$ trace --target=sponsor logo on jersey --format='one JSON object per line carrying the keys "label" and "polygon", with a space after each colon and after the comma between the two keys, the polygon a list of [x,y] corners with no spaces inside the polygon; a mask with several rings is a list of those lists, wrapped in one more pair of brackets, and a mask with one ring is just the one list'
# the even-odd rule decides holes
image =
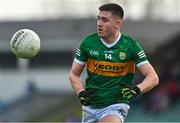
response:
{"label": "sponsor logo on jersey", "polygon": [[88,71],[92,73],[94,73],[98,75],[109,76],[124,76],[128,74],[129,73],[135,73],[135,63],[132,61],[127,62],[123,63],[119,63],[106,61],[97,61],[92,59],[88,59],[87,66]]}
{"label": "sponsor logo on jersey", "polygon": [[107,51],[104,51],[104,53],[108,53],[112,54],[114,52],[111,50]]}
{"label": "sponsor logo on jersey", "polygon": [[119,57],[122,61],[123,60],[126,58],[126,53],[124,52],[119,52]]}
{"label": "sponsor logo on jersey", "polygon": [[97,51],[92,51],[91,49],[90,54],[93,55],[99,55],[99,52]]}

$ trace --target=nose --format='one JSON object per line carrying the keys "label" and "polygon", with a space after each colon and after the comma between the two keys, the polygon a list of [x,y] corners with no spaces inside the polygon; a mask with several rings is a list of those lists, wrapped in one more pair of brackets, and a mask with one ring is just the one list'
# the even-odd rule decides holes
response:
{"label": "nose", "polygon": [[102,26],[102,23],[99,19],[97,22],[97,26],[100,27]]}

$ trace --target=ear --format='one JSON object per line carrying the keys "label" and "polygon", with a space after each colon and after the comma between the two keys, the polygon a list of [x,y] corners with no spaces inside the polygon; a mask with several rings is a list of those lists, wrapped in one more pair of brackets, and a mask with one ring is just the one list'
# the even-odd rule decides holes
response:
{"label": "ear", "polygon": [[116,28],[120,28],[122,24],[122,20],[120,19],[116,19],[115,24]]}

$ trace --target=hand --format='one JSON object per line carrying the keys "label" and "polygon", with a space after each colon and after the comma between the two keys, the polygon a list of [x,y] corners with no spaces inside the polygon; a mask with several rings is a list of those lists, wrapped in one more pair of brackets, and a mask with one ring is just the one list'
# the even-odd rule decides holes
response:
{"label": "hand", "polygon": [[89,92],[84,90],[79,93],[79,98],[82,105],[86,106],[90,105],[91,101],[90,103],[90,94],[88,93]]}
{"label": "hand", "polygon": [[128,100],[133,98],[140,94],[141,92],[140,88],[136,86],[126,86],[122,88],[122,91],[123,97],[127,98]]}

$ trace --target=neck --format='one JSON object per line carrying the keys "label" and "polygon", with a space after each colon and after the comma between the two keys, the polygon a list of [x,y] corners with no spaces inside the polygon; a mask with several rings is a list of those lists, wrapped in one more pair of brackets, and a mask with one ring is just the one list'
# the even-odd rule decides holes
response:
{"label": "neck", "polygon": [[115,32],[114,34],[107,38],[103,38],[106,42],[107,43],[109,44],[112,43],[118,38],[119,32]]}

